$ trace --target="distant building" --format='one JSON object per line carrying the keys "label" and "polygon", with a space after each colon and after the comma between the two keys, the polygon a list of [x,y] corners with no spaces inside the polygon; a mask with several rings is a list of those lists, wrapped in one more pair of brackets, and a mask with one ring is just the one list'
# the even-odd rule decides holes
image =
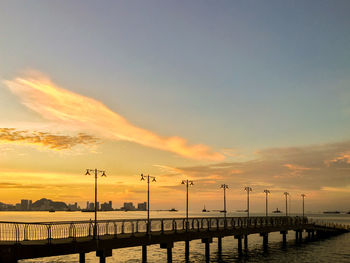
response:
{"label": "distant building", "polygon": [[25,199],[21,200],[21,205],[20,210],[25,210],[23,211],[31,210],[32,202],[32,200],[23,200]]}
{"label": "distant building", "polygon": [[142,211],[146,211],[147,209],[147,202],[142,202],[144,203],[138,203],[138,205],[137,210]]}
{"label": "distant building", "polygon": [[112,201],[107,202],[109,203],[104,202],[106,203],[101,204],[101,210],[104,211],[111,211],[113,210],[112,205]]}
{"label": "distant building", "polygon": [[94,203],[89,203],[88,211],[89,210],[94,210],[95,208],[94,207]]}
{"label": "distant building", "polygon": [[122,210],[131,211],[136,210],[136,209],[133,204],[132,202],[125,202],[123,208],[122,206]]}
{"label": "distant building", "polygon": [[77,202],[73,203],[75,204],[68,204],[68,211],[78,211],[79,209]]}

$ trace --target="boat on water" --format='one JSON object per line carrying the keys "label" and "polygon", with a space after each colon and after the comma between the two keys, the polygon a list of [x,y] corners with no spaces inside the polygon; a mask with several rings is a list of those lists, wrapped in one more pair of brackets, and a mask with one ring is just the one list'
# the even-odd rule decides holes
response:
{"label": "boat on water", "polygon": [[210,212],[208,209],[207,211],[204,204],[204,209],[203,207],[202,212]]}
{"label": "boat on water", "polygon": [[177,212],[179,210],[174,209],[176,208],[172,208],[168,211],[171,212]]}
{"label": "boat on water", "polygon": [[236,212],[248,212],[248,210],[236,210]]}
{"label": "boat on water", "polygon": [[272,211],[272,213],[282,213],[282,211],[280,211],[277,207],[276,210]]}
{"label": "boat on water", "polygon": [[56,211],[54,209],[50,209],[49,211],[50,213],[54,213]]}
{"label": "boat on water", "polygon": [[325,211],[322,213],[327,214],[338,214],[341,212],[337,211]]}

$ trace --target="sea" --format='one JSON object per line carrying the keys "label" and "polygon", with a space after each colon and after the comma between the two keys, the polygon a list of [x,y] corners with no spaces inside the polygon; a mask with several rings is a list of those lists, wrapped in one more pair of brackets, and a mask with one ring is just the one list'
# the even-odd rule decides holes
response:
{"label": "sea", "polygon": [[[295,232],[289,231],[287,238],[287,246],[282,246],[282,237],[278,232],[269,234],[269,246],[267,251],[263,250],[262,238],[258,235],[249,235],[248,242],[248,252],[239,257],[237,246],[237,241],[232,237],[226,237],[222,239],[222,253],[218,254],[218,248],[217,239],[214,238],[210,246],[210,262],[293,262],[297,263],[306,262],[321,262],[350,263],[350,233],[340,235],[325,239],[309,242],[304,242],[300,244],[295,243]],[[14,212],[0,211],[0,221],[37,222],[58,221],[93,220],[95,214],[87,212],[58,212],[53,213],[41,211]],[[134,247],[130,248],[118,249],[113,250],[113,256],[107,258],[105,262],[112,263],[126,262],[131,263],[141,262],[141,247]],[[350,214],[341,213],[337,214],[307,213],[308,218],[325,222],[350,225]],[[140,211],[111,211],[109,212],[98,212],[98,219],[125,219],[146,218],[146,212]],[[79,254],[21,260],[18,262],[25,263],[64,263],[79,262]],[[194,263],[205,262],[205,245],[199,240],[190,241],[190,262]],[[148,247],[148,262],[155,262],[159,263],[166,262],[166,249],[161,249],[159,245],[152,245]],[[151,211],[151,218],[164,218],[185,217],[185,212]],[[184,262],[184,242],[174,243],[173,254],[173,262]],[[222,213],[216,212],[203,213],[201,212],[192,212],[189,217],[201,217],[205,216],[216,217],[222,217]],[[99,259],[94,252],[86,254],[86,262],[98,263]],[[228,217],[245,216],[245,213],[227,213]],[[263,214],[257,214],[251,213],[251,216],[263,216]]]}

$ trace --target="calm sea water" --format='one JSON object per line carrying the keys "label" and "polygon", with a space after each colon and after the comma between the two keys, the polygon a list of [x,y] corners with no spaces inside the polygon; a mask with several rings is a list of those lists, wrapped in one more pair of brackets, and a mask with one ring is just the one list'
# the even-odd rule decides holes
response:
{"label": "calm sea water", "polygon": [[[248,254],[238,258],[237,241],[232,237],[227,237],[223,238],[221,256],[217,252],[217,242],[216,238],[211,245],[211,262],[322,262],[350,262],[350,233],[341,235],[327,239],[310,242],[305,242],[301,244],[295,244],[295,234],[291,230],[287,236],[288,244],[286,248],[282,248],[281,237],[280,233],[273,233],[269,235],[269,249],[265,253],[262,247],[262,238],[258,235],[249,235],[249,250]],[[0,212],[0,221],[61,221],[86,220],[93,219],[93,213],[71,212],[57,212],[53,213],[43,212]],[[108,263],[130,262],[141,262],[141,247],[113,250],[113,256],[106,259]],[[146,217],[146,212],[124,212],[115,211],[111,212],[103,212],[99,213],[99,219],[142,218]],[[314,219],[350,225],[350,215],[346,214],[324,215],[326,214],[308,214],[307,216]],[[80,256],[76,255],[69,255],[65,256],[51,257],[26,260],[21,260],[22,263],[35,262],[47,263],[52,262],[59,263],[78,262]],[[190,262],[205,262],[204,251],[204,245],[198,240],[190,242]],[[166,262],[166,250],[159,248],[159,245],[148,246],[148,262]],[[173,255],[173,262],[184,262],[184,242],[178,242],[174,244]],[[151,217],[159,218],[180,217],[185,217],[184,212],[151,212]],[[211,212],[209,213],[191,213],[191,216],[222,216],[222,214]],[[94,252],[86,255],[86,262],[99,262]],[[228,213],[228,216],[244,216],[244,213]],[[250,216],[261,215],[263,214],[253,214]]]}

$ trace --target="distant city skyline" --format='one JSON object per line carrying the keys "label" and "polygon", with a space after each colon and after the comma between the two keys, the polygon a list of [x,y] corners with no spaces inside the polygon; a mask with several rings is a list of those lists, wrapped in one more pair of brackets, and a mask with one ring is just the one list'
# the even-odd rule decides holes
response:
{"label": "distant city skyline", "polygon": [[94,178],[84,175],[87,168],[106,170],[107,177],[98,181],[98,201],[123,205],[123,201],[136,203],[147,198],[147,186],[138,179],[141,173],[157,176],[157,183],[151,185],[150,199],[151,209],[176,208],[184,211],[186,204],[185,190],[180,184],[183,179],[196,181],[189,193],[189,210],[200,210],[204,207],[222,209],[222,184],[231,185],[226,193],[228,211],[246,209],[244,186],[249,185],[253,190],[250,194],[250,211],[263,212],[265,208],[265,189],[270,189],[269,208],[284,208],[284,192],[290,193],[292,212],[302,210],[301,194],[306,194],[305,211],[349,210],[350,180],[350,51],[350,2],[346,0],[274,1],[205,1],[200,3],[185,1],[147,1],[143,2],[115,1],[106,3],[70,1],[50,2],[39,0],[36,5],[25,1],[5,1],[0,3],[0,34],[4,37],[0,43],[0,201],[13,204],[22,199],[40,199],[44,192],[48,199],[65,201],[74,200],[82,207],[87,200],[94,201]]}

